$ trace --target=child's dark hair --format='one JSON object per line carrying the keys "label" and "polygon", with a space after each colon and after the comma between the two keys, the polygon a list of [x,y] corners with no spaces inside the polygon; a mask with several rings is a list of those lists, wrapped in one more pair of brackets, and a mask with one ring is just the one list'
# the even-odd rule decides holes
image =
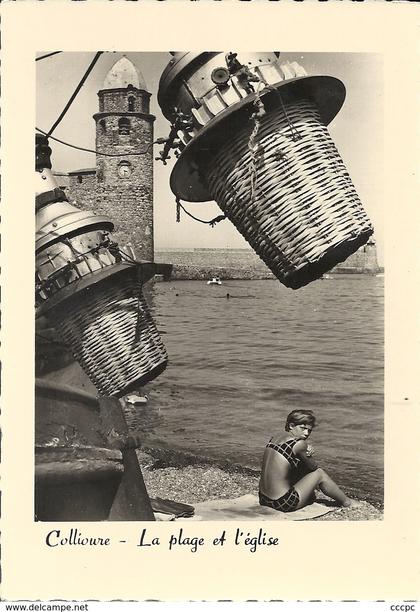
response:
{"label": "child's dark hair", "polygon": [[311,426],[312,428],[315,427],[316,420],[315,416],[311,410],[301,410],[297,409],[289,413],[286,420],[285,429],[286,431],[290,431],[291,424],[295,425],[306,424]]}

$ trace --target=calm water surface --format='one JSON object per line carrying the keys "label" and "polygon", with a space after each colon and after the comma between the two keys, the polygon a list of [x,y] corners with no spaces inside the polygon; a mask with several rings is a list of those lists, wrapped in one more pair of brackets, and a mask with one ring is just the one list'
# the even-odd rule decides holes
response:
{"label": "calm water surface", "polygon": [[265,444],[273,433],[283,431],[286,414],[296,408],[313,409],[319,422],[311,437],[318,463],[331,474],[348,493],[381,505],[383,493],[383,278],[359,275],[342,275],[318,281],[296,291],[288,290],[275,281],[225,281],[222,286],[209,286],[199,281],[183,281],[154,284],[150,290],[149,300],[170,359],[167,371],[143,390],[149,395],[148,407],[136,410],[137,419],[147,430],[148,442],[158,441],[168,446],[259,469]]}

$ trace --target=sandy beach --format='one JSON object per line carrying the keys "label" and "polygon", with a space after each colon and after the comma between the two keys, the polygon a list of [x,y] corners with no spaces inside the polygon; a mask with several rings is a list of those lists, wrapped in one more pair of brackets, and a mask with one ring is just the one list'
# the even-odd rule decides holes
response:
{"label": "sandy beach", "polygon": [[[158,497],[193,505],[197,503],[214,499],[229,499],[236,498],[249,493],[258,494],[258,475],[238,472],[234,466],[223,468],[206,463],[184,464],[177,467],[171,466],[166,466],[161,452],[151,449],[144,449],[138,453],[144,479],[150,497]],[[311,520],[358,521],[382,520],[383,516],[382,512],[366,501],[361,501],[360,506],[353,508],[339,508],[325,515]],[[323,498],[322,493],[317,493],[317,498]],[[156,459],[157,454],[160,458]]]}

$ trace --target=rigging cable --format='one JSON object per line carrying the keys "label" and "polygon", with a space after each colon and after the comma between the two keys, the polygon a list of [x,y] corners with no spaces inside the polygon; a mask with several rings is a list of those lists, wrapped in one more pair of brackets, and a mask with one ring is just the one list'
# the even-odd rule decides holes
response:
{"label": "rigging cable", "polygon": [[35,58],[35,61],[43,60],[44,59],[54,55],[62,53],[62,51],[55,51]]}
{"label": "rigging cable", "polygon": [[[154,144],[159,144],[159,142],[155,141],[149,144],[143,151],[135,152],[126,152],[114,154],[112,153],[106,153],[95,150],[82,147],[71,144],[52,136],[49,136],[50,139],[58,142],[66,146],[79,150],[92,153],[99,155],[111,157],[132,156],[143,155],[147,153],[151,149]],[[39,132],[47,136],[48,133],[37,127],[35,129]]]}
{"label": "rigging cable", "polygon": [[53,132],[63,118],[79,92],[96,63],[103,52],[102,51],[96,53],[94,58],[90,64],[80,82],[73,93],[63,110],[56,121],[50,129],[46,135],[48,139]]}
{"label": "rigging cable", "polygon": [[[201,223],[211,225],[209,226],[214,227],[216,223],[217,223],[225,219],[226,219],[226,215],[223,214],[218,216],[213,219],[208,221],[204,220],[198,218],[193,215],[187,210],[184,207],[181,203],[178,197],[176,199],[177,210],[182,209],[188,216],[197,221]],[[178,223],[180,219],[179,217],[179,213],[177,213],[177,221]]]}
{"label": "rigging cable", "polygon": [[[62,120],[85,82],[103,51],[96,53],[93,59],[81,80],[58,118],[47,133],[39,128],[35,129],[46,136],[66,146],[80,150],[93,153],[100,155],[112,157],[116,156],[121,157],[122,153],[116,154],[103,153],[98,151],[72,145],[54,137],[50,136]],[[227,215],[220,215],[209,221],[203,220],[196,217],[190,213],[183,207],[178,198],[176,200],[177,210],[181,209],[189,216],[193,219],[204,224],[209,224],[212,228],[217,223],[225,219]],[[144,151],[136,153],[126,153],[123,155],[137,155],[146,154],[155,143],[156,142],[151,142]],[[54,52],[35,59],[39,60],[61,52]],[[179,221],[179,214],[177,219]]]}

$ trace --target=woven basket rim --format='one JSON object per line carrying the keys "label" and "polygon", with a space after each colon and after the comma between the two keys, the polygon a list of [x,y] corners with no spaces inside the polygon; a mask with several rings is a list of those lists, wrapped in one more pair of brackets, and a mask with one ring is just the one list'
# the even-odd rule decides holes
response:
{"label": "woven basket rim", "polygon": [[[189,142],[177,160],[170,176],[170,184],[172,192],[180,199],[191,202],[205,202],[212,201],[212,197],[206,186],[202,182],[199,172],[194,169],[199,150],[209,148],[216,126],[219,133],[224,128],[227,140],[230,132],[226,123],[233,113],[246,110],[255,99],[257,94],[255,93],[217,115]],[[335,77],[324,75],[315,75],[311,76],[298,77],[280,82],[260,92],[262,98],[277,95],[273,89],[280,90],[306,89],[306,97],[312,98],[317,105],[324,125],[328,125],[340,110],[345,100],[346,90],[341,80]]]}

